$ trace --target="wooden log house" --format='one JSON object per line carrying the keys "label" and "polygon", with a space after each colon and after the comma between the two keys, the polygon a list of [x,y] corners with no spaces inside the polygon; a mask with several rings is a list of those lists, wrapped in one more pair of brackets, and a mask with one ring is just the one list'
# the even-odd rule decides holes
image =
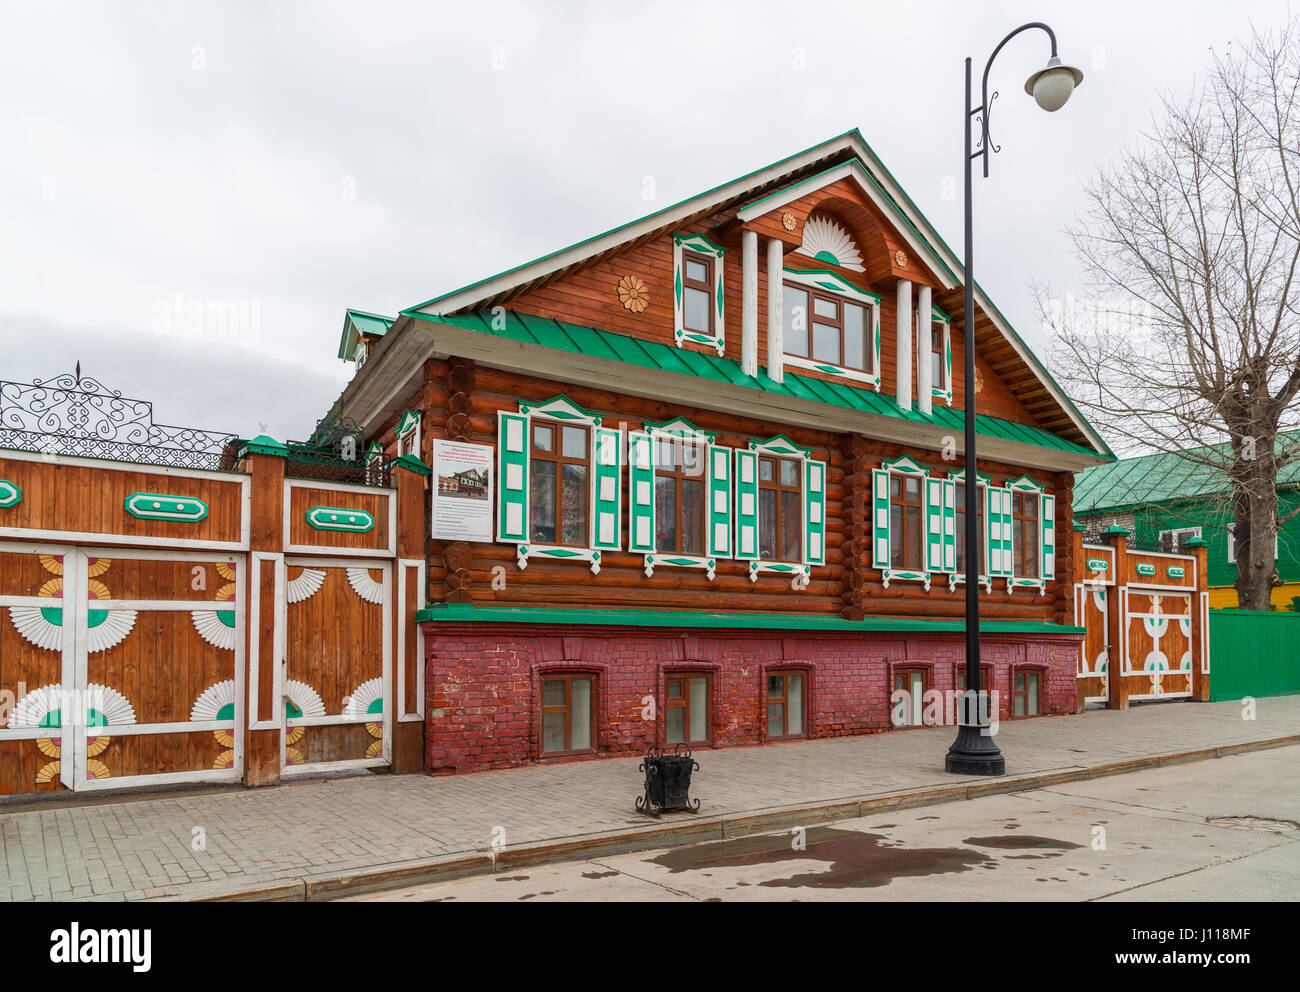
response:
{"label": "wooden log house", "polygon": [[[986,686],[999,692],[1001,718],[1074,712],[1081,628],[1074,626],[1073,474],[1114,455],[982,290],[977,290],[975,328],[963,327],[964,283],[960,261],[855,130],[642,219],[385,318],[350,310],[339,351],[358,367],[332,414],[355,420],[385,454],[415,453],[438,474],[435,441],[490,447],[492,540],[428,540],[427,605],[419,614],[424,665],[425,771],[439,773],[638,752],[651,745],[727,746],[878,731],[923,722],[925,692],[964,688],[964,397],[976,389],[982,499],[981,604]],[[977,348],[975,382],[962,378],[965,348]]]}

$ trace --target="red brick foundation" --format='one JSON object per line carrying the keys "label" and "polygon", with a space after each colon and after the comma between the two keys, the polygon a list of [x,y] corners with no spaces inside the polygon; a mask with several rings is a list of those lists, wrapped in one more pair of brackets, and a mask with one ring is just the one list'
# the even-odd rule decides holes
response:
{"label": "red brick foundation", "polygon": [[[706,672],[712,676],[712,747],[763,744],[766,740],[765,674],[772,669],[804,671],[808,738],[880,732],[891,729],[890,695],[894,668],[926,669],[928,689],[954,690],[957,666],[964,656],[963,634],[799,632],[476,623],[425,623],[426,677],[425,771],[438,774],[517,766],[538,760],[541,680],[547,671],[583,671],[597,676],[595,711],[596,754],[543,760],[547,762],[641,753],[664,739],[663,697],[665,674],[675,669]],[[982,641],[984,665],[992,665],[992,688],[999,692],[1000,719],[1010,719],[1012,676],[1021,667],[1041,672],[1040,714],[1057,715],[1076,712],[1076,661],[1081,635],[1015,635],[988,635]],[[654,719],[644,719],[647,695],[654,698]]]}

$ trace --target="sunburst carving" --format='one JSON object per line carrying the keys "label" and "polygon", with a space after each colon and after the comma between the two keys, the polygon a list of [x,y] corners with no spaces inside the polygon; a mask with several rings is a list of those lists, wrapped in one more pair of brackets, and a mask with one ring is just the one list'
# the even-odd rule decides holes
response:
{"label": "sunburst carving", "polygon": [[805,221],[802,244],[795,252],[807,255],[817,260],[855,271],[864,271],[861,253],[853,238],[843,226],[830,218],[815,216]]}

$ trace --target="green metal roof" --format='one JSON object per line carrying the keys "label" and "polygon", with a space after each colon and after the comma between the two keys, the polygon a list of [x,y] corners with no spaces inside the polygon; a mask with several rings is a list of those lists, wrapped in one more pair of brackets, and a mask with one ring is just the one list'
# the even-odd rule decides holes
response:
{"label": "green metal roof", "polygon": [[[1230,485],[1225,473],[1193,459],[1197,455],[1227,459],[1230,455],[1226,443],[1190,449],[1185,453],[1165,452],[1122,459],[1109,464],[1090,467],[1076,477],[1073,503],[1076,514],[1121,510],[1144,505],[1205,496],[1222,492]],[[1300,459],[1281,467],[1278,478],[1278,485],[1300,484]],[[1300,443],[1300,430],[1279,434],[1278,450]]]}
{"label": "green metal roof", "polygon": [[345,321],[341,337],[338,358],[349,361],[353,356],[356,340],[361,334],[382,337],[396,320],[394,318],[348,308],[345,313]]}
{"label": "green metal roof", "polygon": [[[434,323],[446,324],[494,336],[568,352],[628,363],[646,368],[717,381],[848,409],[939,426],[960,434],[964,429],[964,412],[944,406],[935,406],[932,416],[902,409],[894,397],[868,389],[786,372],[782,383],[775,382],[761,369],[755,377],[745,374],[737,361],[670,345],[517,312],[473,313],[442,317],[407,309],[402,315]],[[1089,447],[1070,442],[1043,428],[977,414],[976,434],[1097,458],[1102,457]]]}

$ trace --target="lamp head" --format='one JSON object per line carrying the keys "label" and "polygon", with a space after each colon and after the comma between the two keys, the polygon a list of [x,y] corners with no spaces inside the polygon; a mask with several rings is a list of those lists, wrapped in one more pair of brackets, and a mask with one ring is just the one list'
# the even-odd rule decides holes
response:
{"label": "lamp head", "polygon": [[1073,91],[1082,82],[1083,72],[1076,67],[1064,65],[1058,57],[1053,54],[1045,68],[1031,75],[1025,85],[1026,93],[1031,94],[1041,108],[1049,112],[1057,111],[1066,103]]}

